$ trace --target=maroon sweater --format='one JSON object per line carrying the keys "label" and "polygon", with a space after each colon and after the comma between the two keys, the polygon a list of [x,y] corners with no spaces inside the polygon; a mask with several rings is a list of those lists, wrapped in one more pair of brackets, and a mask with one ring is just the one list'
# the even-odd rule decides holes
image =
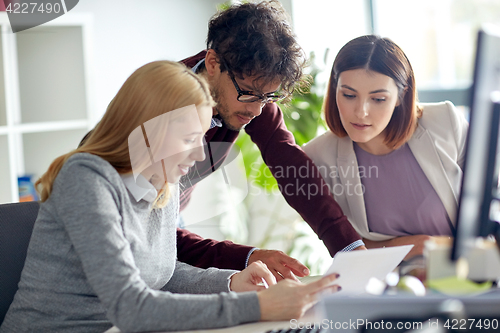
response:
{"label": "maroon sweater", "polygon": [[[337,203],[330,194],[328,187],[321,177],[312,161],[295,142],[293,135],[288,131],[284,122],[282,111],[275,103],[265,105],[261,114],[250,122],[244,129],[260,150],[264,161],[276,178],[283,195],[290,206],[294,208],[316,233],[326,246],[332,256],[337,252],[357,240],[362,239],[355,231]],[[203,268],[212,267],[244,270],[246,258],[251,247],[238,245],[228,241],[219,242],[211,239],[205,239],[186,230],[177,229],[177,240],[178,260]],[[203,177],[207,176],[220,166],[226,157],[230,146],[236,141],[239,132],[228,129],[223,123],[223,127],[214,127],[207,132],[205,137],[210,150],[205,161],[197,163],[196,167],[192,170]],[[201,179],[197,178],[189,184],[181,194],[181,211],[188,202],[195,183]],[[202,51],[196,55],[181,61],[189,67],[193,67],[205,57],[206,51]],[[286,173],[287,167],[294,167],[298,174],[307,175],[307,177],[294,177],[294,172]],[[308,194],[308,188],[314,188],[318,190],[316,195]]]}

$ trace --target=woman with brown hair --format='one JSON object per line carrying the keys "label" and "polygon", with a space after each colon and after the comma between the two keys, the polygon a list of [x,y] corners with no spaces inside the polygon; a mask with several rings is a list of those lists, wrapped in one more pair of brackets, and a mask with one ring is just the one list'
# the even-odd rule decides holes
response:
{"label": "woman with brown hair", "polygon": [[329,186],[332,193],[353,226],[362,237],[368,248],[412,244],[416,245],[406,258],[422,253],[424,242],[434,236],[452,236],[463,164],[465,143],[468,124],[450,102],[418,105],[414,74],[410,62],[402,50],[390,39],[369,35],[350,40],[339,52],[334,62],[324,104],[325,118],[330,131],[306,144],[304,150],[313,160]]}
{"label": "woman with brown hair", "polygon": [[[18,290],[1,327],[0,332],[102,332],[114,325],[124,332],[180,330],[221,327],[259,320],[281,320],[299,317],[315,300],[316,293],[330,285],[336,277],[330,276],[307,286],[291,280],[285,280],[277,284],[273,274],[260,262],[255,262],[242,271],[196,268],[176,260],[176,222],[179,210],[179,180],[195,162],[205,159],[203,144],[204,135],[210,125],[213,103],[207,83],[183,65],[167,61],[157,61],[145,65],[134,72],[126,81],[110,104],[102,119],[80,147],[56,159],[37,183],[42,201],[31,239]],[[263,282],[272,286],[264,289]]]}

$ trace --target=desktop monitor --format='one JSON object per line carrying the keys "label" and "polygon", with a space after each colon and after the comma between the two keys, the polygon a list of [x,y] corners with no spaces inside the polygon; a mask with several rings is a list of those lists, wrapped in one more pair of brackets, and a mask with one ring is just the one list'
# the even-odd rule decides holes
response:
{"label": "desktop monitor", "polygon": [[498,168],[497,151],[500,115],[500,53],[500,28],[484,27],[478,33],[473,83],[471,91],[470,108],[470,124],[466,146],[466,155],[463,169],[464,173],[459,201],[454,242],[451,256],[451,260],[456,260],[460,257],[464,256],[477,238],[495,234],[498,246],[500,233],[498,219],[493,216],[498,199]]}

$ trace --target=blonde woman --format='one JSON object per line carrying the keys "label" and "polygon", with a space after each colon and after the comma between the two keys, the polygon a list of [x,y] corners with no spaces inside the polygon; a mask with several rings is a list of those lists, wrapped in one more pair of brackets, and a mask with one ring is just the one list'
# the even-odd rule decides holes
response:
{"label": "blonde woman", "polygon": [[[179,206],[177,181],[196,161],[204,160],[203,137],[209,126],[213,104],[207,84],[183,65],[160,60],[141,67],[129,77],[111,103],[102,119],[81,147],[56,159],[37,183],[43,202],[35,225],[18,291],[1,327],[0,332],[102,332],[115,325],[124,332],[178,330],[220,327],[261,320],[281,320],[299,317],[314,301],[315,294],[336,279],[332,275],[308,286],[288,279],[277,284],[271,272],[261,263],[254,263],[242,272],[216,269],[200,269],[176,261],[176,222]],[[266,289],[261,285],[263,280],[272,287]]]}

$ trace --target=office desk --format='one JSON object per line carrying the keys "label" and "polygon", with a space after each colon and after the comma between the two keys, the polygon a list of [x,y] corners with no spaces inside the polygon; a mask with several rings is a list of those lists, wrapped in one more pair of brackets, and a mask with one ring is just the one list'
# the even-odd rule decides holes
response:
{"label": "office desk", "polygon": [[[250,323],[231,327],[216,329],[190,330],[192,331],[179,331],[176,333],[263,333],[275,329],[289,329],[292,327],[290,321],[278,321],[274,322],[262,322]],[[296,321],[300,322],[310,322],[319,321],[319,305],[316,306],[307,311],[305,315],[301,318]],[[103,333],[120,333],[121,331],[115,326]]]}
{"label": "office desk", "polygon": [[[500,328],[500,290],[496,290],[484,295],[469,297],[452,297],[433,295],[421,297],[407,295],[391,296],[364,296],[344,297],[327,296],[304,316],[296,321],[260,322],[219,329],[213,329],[182,331],[182,333],[263,333],[273,329],[284,329],[297,328],[297,325],[310,325],[316,323],[327,332],[338,331],[349,333],[359,332],[364,323],[371,322],[376,328],[375,322],[382,319],[402,319],[410,320],[412,327],[426,318],[431,318],[450,310],[443,306],[447,300],[459,300],[464,306],[464,313],[456,313],[460,325],[464,319],[467,324],[471,324],[471,320],[459,318],[474,318],[478,319],[488,317],[495,318],[495,326],[488,329],[483,328],[479,332],[498,332]],[[440,318],[413,328],[428,329],[429,332],[441,332],[446,321]],[[121,333],[114,327],[104,333]],[[358,321],[364,321],[358,326]]]}
{"label": "office desk", "polygon": [[[262,333],[273,329],[277,329],[290,328],[290,321],[283,321],[281,322],[260,322],[240,325],[226,328],[216,329],[210,329],[187,331],[180,331],[177,333]],[[120,333],[120,329],[114,327],[104,333]]]}
{"label": "office desk", "polygon": [[[279,321],[277,322],[261,322],[245,324],[231,327],[216,329],[193,330],[189,331],[177,331],[177,333],[241,333],[263,333],[270,330],[277,329],[291,328],[290,321]],[[310,322],[319,321],[319,305],[316,306],[307,311],[303,317],[297,320],[300,322]],[[307,284],[316,281],[322,277],[320,276],[306,276],[308,277],[299,278],[299,280]],[[115,326],[103,333],[121,333],[121,331]]]}
{"label": "office desk", "polygon": [[[498,332],[500,328],[500,290],[493,290],[482,295],[467,297],[451,297],[443,295],[430,295],[422,297],[401,294],[401,295],[340,297],[328,296],[322,300],[322,305],[325,310],[325,317],[330,320],[329,325],[333,330],[340,329],[344,332],[350,332],[354,333],[368,323],[376,329],[383,327],[376,322],[383,321],[387,322],[392,320],[391,328],[395,328],[398,323],[409,322],[412,328],[432,328],[440,326],[457,324],[459,330],[466,332],[465,328],[468,328],[475,323],[483,322],[487,319],[489,328],[484,327],[476,332]],[[426,322],[429,318],[434,318],[430,322]],[[418,324],[426,321],[424,325]]]}

